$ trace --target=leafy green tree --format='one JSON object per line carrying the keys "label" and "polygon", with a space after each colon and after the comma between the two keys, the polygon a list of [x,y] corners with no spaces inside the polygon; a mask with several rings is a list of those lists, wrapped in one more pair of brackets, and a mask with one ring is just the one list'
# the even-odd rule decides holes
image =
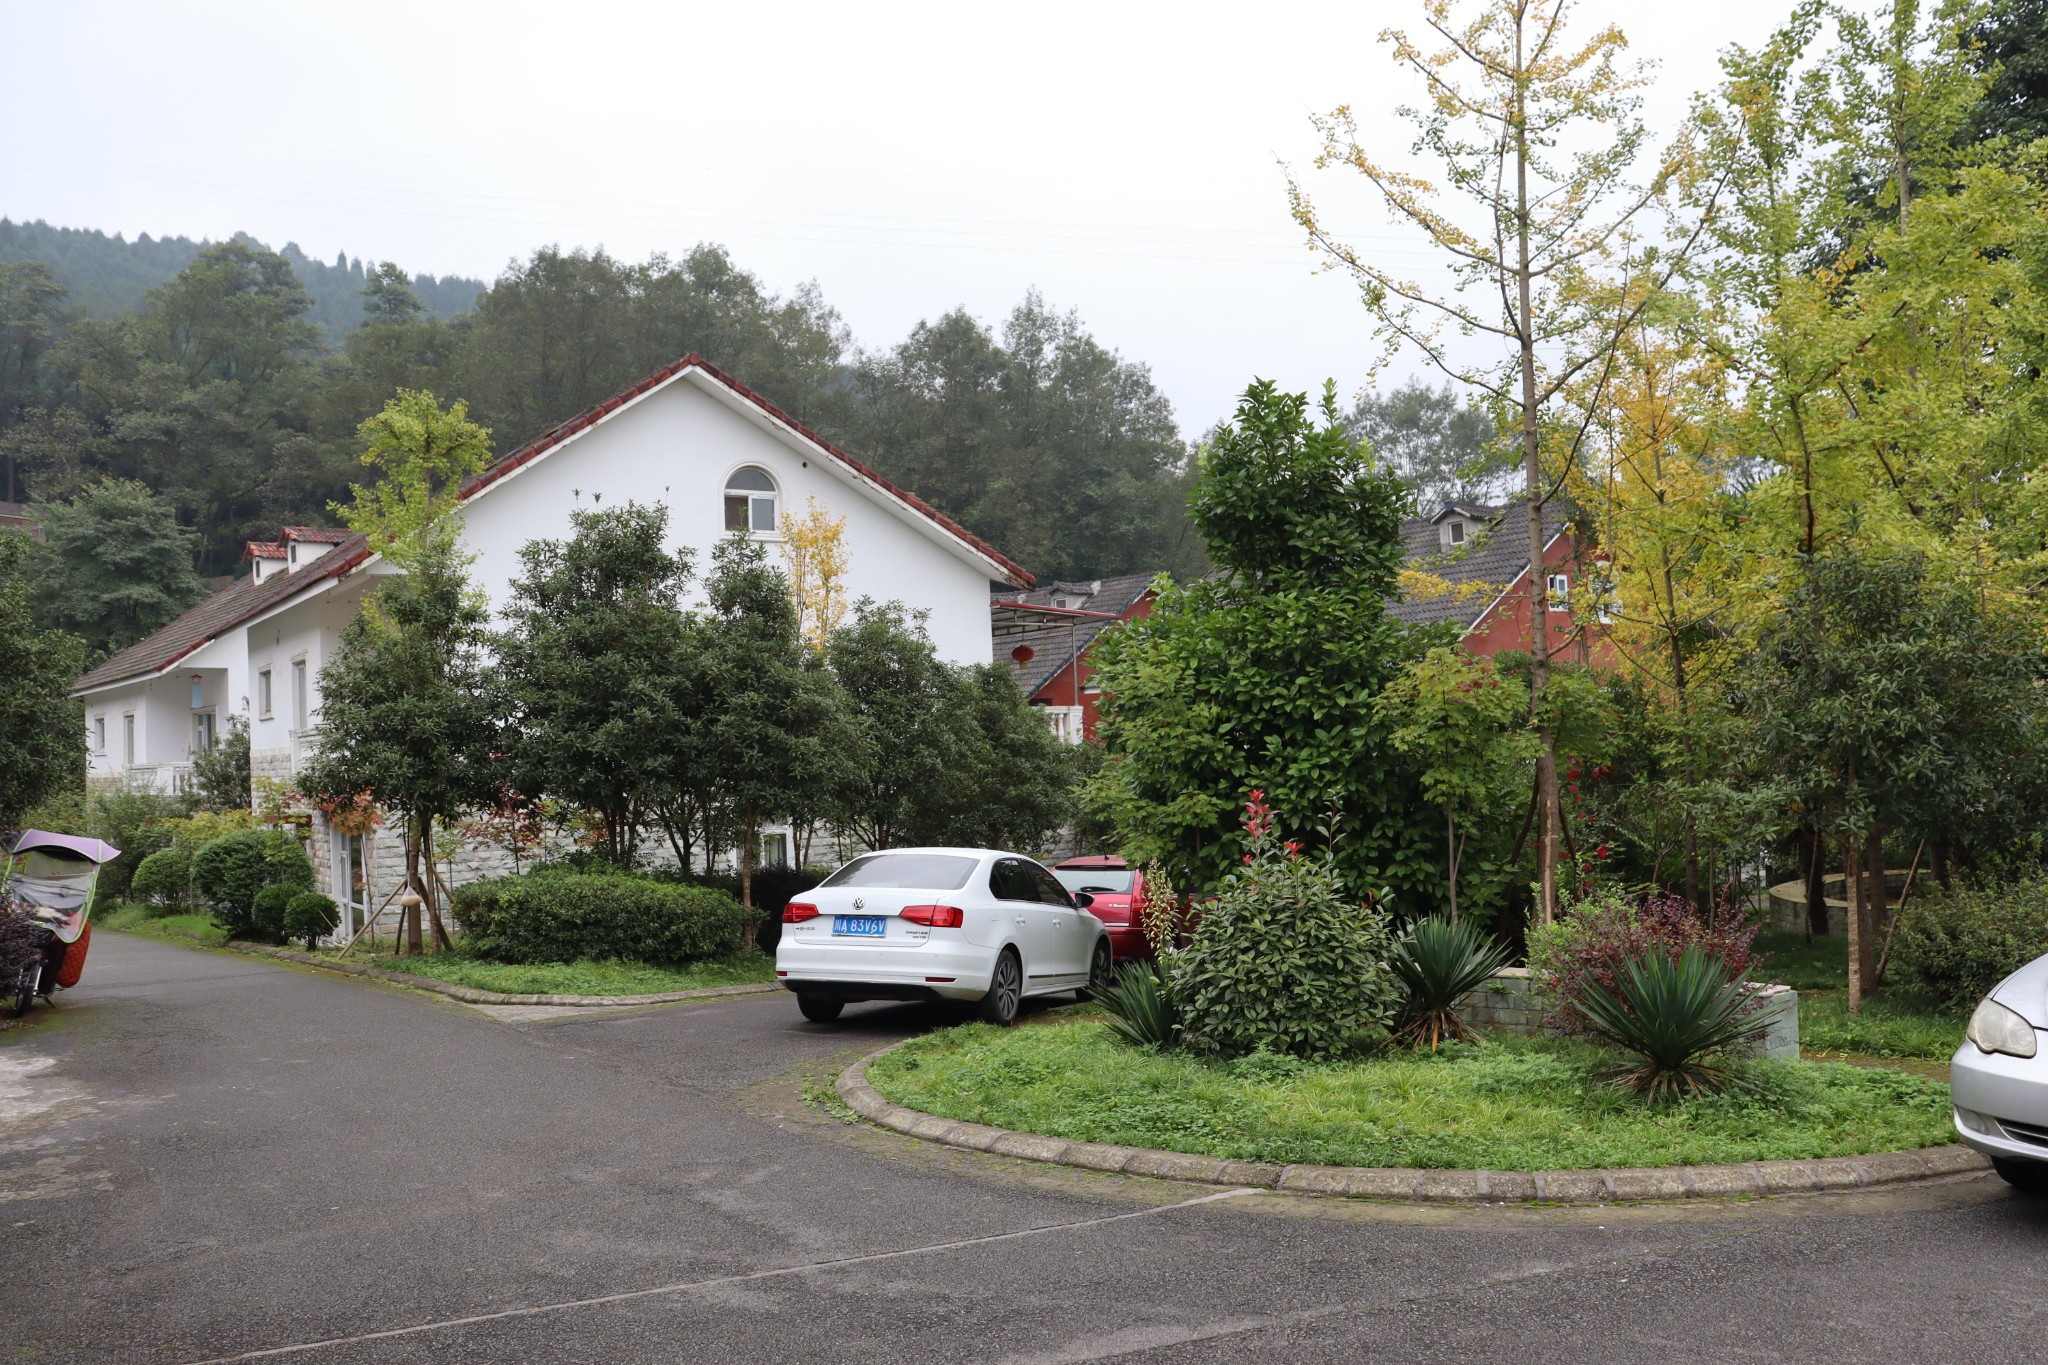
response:
{"label": "leafy green tree", "polygon": [[629,503],[618,508],[573,510],[568,540],[534,540],[521,549],[522,573],[514,582],[496,652],[516,714],[514,750],[520,791],[554,797],[602,815],[607,854],[617,867],[632,863],[639,834],[663,798],[678,729],[692,718],[680,705],[692,692],[678,683],[689,626],[679,600],[693,573],[689,555],[666,549],[667,508]]}
{"label": "leafy green tree", "polygon": [[2012,606],[1987,604],[1969,583],[1940,575],[1917,553],[1844,546],[1805,562],[1784,595],[1781,614],[1763,631],[1746,698],[1757,722],[1759,767],[1782,774],[1797,814],[1837,839],[1849,892],[1850,1008],[1855,1011],[1876,984],[1876,936],[1884,915],[1884,838],[1891,830],[1954,845],[1978,833],[2016,824],[2007,803],[2038,793],[2043,709],[2038,696],[2043,667],[2038,640]]}
{"label": "leafy green tree", "polygon": [[[21,419],[29,408],[41,406],[47,399],[47,363],[60,323],[66,292],[47,265],[38,261],[0,262],[0,433]],[[12,448],[0,444],[0,500],[20,501],[23,481]]]}
{"label": "leafy green tree", "polygon": [[1477,400],[1461,400],[1451,384],[1436,389],[1416,378],[1386,392],[1361,394],[1346,418],[1347,430],[1399,470],[1415,492],[1419,511],[1428,516],[1450,502],[1486,502],[1502,494],[1510,485],[1515,472],[1513,452],[1498,442],[1493,416]]}
{"label": "leafy green tree", "polygon": [[33,573],[39,618],[48,626],[69,631],[86,641],[90,658],[102,658],[136,641],[206,597],[209,589],[191,568],[198,535],[178,524],[173,508],[141,482],[108,479],[93,483],[71,500],[36,504],[46,539],[33,558]]}
{"label": "leafy green tree", "polygon": [[879,604],[863,598],[830,638],[825,656],[847,702],[849,751],[834,804],[833,823],[871,849],[925,842],[970,762],[972,736],[963,733],[961,691],[955,673],[939,658],[918,614],[908,613],[900,603]]}
{"label": "leafy green tree", "polygon": [[847,748],[845,711],[840,694],[824,661],[805,645],[785,575],[767,561],[763,545],[736,534],[718,543],[706,587],[709,607],[702,635],[702,675],[708,705],[701,727],[704,760],[713,776],[715,800],[738,830],[742,903],[750,907],[762,825],[814,805],[817,792],[836,785]]}
{"label": "leafy green tree", "polygon": [[1305,395],[1281,393],[1267,380],[1248,388],[1231,423],[1209,444],[1190,510],[1222,571],[1219,576],[1164,588],[1149,615],[1103,633],[1093,654],[1104,701],[1098,732],[1108,757],[1088,789],[1089,802],[1116,824],[1125,853],[1139,863],[1161,860],[1178,886],[1214,887],[1243,852],[1235,812],[1244,793],[1258,787],[1291,827],[1307,829],[1329,816],[1332,858],[1344,884],[1358,890],[1390,885],[1414,905],[1437,902],[1436,827],[1413,762],[1394,748],[1374,702],[1389,682],[1441,636],[1394,621],[1386,612],[1404,556],[1398,526],[1409,496],[1398,476],[1345,434],[1330,385],[1318,420]]}
{"label": "leafy green tree", "polygon": [[2048,0],[1993,0],[1974,25],[1971,65],[1991,78],[1972,114],[1969,131],[1977,138],[2003,137],[2020,146],[2048,135]]}
{"label": "leafy green tree", "polygon": [[1078,816],[1078,785],[1083,769],[1078,749],[1055,736],[1040,712],[1029,704],[1007,665],[988,663],[967,667],[955,676],[963,718],[963,730],[970,742],[968,760],[945,820],[929,837],[932,842],[1031,851],[1047,848]]}
{"label": "leafy green tree", "polygon": [[337,656],[321,670],[322,724],[319,752],[298,778],[301,791],[327,805],[350,803],[367,790],[383,808],[400,816],[405,834],[408,884],[425,898],[437,943],[447,946],[436,879],[423,876],[422,863],[431,868],[435,825],[491,803],[499,792],[502,705],[496,669],[490,657],[489,613],[482,596],[469,582],[456,533],[445,524],[426,533],[406,573],[381,579],[373,599],[344,627]]}
{"label": "leafy green tree", "polygon": [[210,750],[192,755],[192,776],[200,808],[212,811],[246,810],[251,806],[252,782],[249,727],[245,718],[235,716]]}
{"label": "leafy green tree", "polygon": [[1526,789],[1525,768],[1535,760],[1535,737],[1528,727],[1528,696],[1520,679],[1502,674],[1490,659],[1476,658],[1455,645],[1435,648],[1407,668],[1383,689],[1376,705],[1380,717],[1391,726],[1390,743],[1421,764],[1420,779],[1425,796],[1444,813],[1445,858],[1450,923],[1459,923],[1459,877],[1473,824],[1482,824],[1488,812],[1513,808],[1516,788]]}
{"label": "leafy green tree", "polygon": [[352,485],[353,505],[335,508],[349,528],[367,535],[372,548],[403,565],[436,537],[432,529],[454,508],[463,481],[481,470],[490,458],[489,431],[468,420],[466,403],[459,398],[444,412],[432,392],[401,390],[378,415],[364,420],[358,433],[364,445],[363,464],[378,471],[380,478],[368,487]]}
{"label": "leafy green tree", "polygon": [[68,634],[38,628],[30,609],[24,566],[31,543],[19,533],[0,532],[0,677],[7,681],[0,688],[0,829],[13,828],[25,813],[47,798],[84,782],[86,739],[82,706],[68,695],[83,668],[84,644]]}

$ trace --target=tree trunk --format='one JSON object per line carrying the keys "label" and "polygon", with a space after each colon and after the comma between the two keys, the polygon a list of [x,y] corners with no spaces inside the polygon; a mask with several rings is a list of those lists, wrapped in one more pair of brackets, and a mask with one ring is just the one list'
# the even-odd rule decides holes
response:
{"label": "tree trunk", "polygon": [[1873,823],[1865,839],[1865,860],[1868,886],[1862,900],[1863,933],[1857,957],[1857,967],[1863,977],[1865,994],[1876,991],[1878,976],[1878,939],[1883,930],[1888,892],[1885,874],[1882,825]]}
{"label": "tree trunk", "polygon": [[1696,913],[1704,913],[1705,909],[1701,899],[1700,865],[1699,861],[1696,822],[1689,814],[1685,820],[1685,857],[1686,899]]}
{"label": "tree trunk", "polygon": [[1862,1006],[1864,980],[1860,966],[1865,935],[1862,912],[1860,857],[1855,843],[1849,836],[1841,836],[1838,842],[1843,867],[1848,908],[1845,918],[1848,941],[1848,1009],[1851,1014],[1859,1014]]}
{"label": "tree trunk", "polygon": [[[416,821],[409,820],[406,836],[406,886],[416,894],[420,891],[420,846]],[[405,955],[422,955],[424,951],[422,939],[420,910],[418,906],[405,907],[403,914],[405,939]]]}
{"label": "tree trunk", "polygon": [[[739,854],[740,865],[741,897],[743,906],[752,910],[751,889],[759,820],[757,809],[750,805],[745,808],[742,839]],[[756,945],[757,925],[749,915],[742,931],[742,949],[751,950]]]}
{"label": "tree trunk", "polygon": [[1816,935],[1825,936],[1829,933],[1829,917],[1824,892],[1825,865],[1824,858],[1824,837],[1818,827],[1804,832],[1807,846],[1806,883],[1807,937],[1809,941]]}
{"label": "tree trunk", "polygon": [[1458,896],[1457,891],[1458,869],[1458,851],[1453,803],[1446,801],[1447,852],[1450,919],[1454,926],[1458,921]]}
{"label": "tree trunk", "polygon": [[446,929],[440,910],[438,890],[439,876],[434,867],[434,858],[431,814],[420,817],[421,843],[424,863],[429,872],[423,892],[426,908],[431,924],[432,938],[436,952],[448,952],[453,950],[452,941]]}

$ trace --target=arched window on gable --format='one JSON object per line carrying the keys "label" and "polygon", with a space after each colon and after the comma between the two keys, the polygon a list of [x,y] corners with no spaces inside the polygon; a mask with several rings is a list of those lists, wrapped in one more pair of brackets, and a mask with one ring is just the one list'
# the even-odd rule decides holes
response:
{"label": "arched window on gable", "polygon": [[773,533],[779,529],[779,492],[771,476],[758,466],[743,466],[730,476],[724,489],[725,530],[755,533]]}

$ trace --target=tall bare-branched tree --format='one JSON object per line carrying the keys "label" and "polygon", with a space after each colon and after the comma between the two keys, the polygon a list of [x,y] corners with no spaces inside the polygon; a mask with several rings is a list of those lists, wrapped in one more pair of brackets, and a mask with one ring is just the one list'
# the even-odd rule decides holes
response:
{"label": "tall bare-branched tree", "polygon": [[[1715,198],[1712,186],[1698,186],[1686,136],[1652,157],[1638,109],[1644,69],[1624,61],[1626,40],[1612,25],[1582,41],[1567,36],[1570,0],[1482,0],[1474,6],[1424,0],[1423,20],[1439,45],[1429,51],[1398,29],[1381,33],[1398,63],[1419,76],[1428,98],[1401,111],[1417,128],[1415,151],[1438,165],[1444,184],[1384,162],[1364,146],[1348,105],[1314,120],[1323,142],[1315,169],[1349,168],[1363,175],[1396,221],[1421,234],[1446,263],[1450,280],[1437,287],[1404,276],[1327,225],[1300,179],[1290,177],[1291,212],[1329,268],[1352,275],[1389,351],[1412,346],[1446,375],[1489,396],[1519,448],[1528,531],[1532,669],[1531,714],[1541,739],[1536,774],[1542,919],[1555,915],[1560,844],[1556,738],[1543,697],[1553,648],[1545,607],[1544,508],[1577,458],[1586,430],[1572,423],[1561,400],[1569,387],[1609,366],[1618,339],[1689,255]],[[1656,207],[1673,205],[1682,186],[1699,212],[1689,233],[1671,220],[1657,245],[1645,227]]]}

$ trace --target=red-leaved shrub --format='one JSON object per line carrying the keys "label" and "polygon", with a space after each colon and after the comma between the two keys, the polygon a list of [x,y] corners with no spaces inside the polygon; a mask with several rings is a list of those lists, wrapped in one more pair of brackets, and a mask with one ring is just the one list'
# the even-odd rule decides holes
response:
{"label": "red-leaved shrub", "polygon": [[1529,934],[1528,968],[1550,1007],[1546,1022],[1561,1032],[1573,1034],[1586,1032],[1586,1021],[1578,1006],[1590,982],[1618,993],[1626,962],[1658,956],[1675,960],[1691,945],[1722,963],[1731,980],[1749,971],[1759,960],[1752,947],[1759,926],[1747,924],[1739,912],[1723,905],[1702,916],[1680,895],[1627,896],[1612,893],[1569,905],[1554,924]]}

